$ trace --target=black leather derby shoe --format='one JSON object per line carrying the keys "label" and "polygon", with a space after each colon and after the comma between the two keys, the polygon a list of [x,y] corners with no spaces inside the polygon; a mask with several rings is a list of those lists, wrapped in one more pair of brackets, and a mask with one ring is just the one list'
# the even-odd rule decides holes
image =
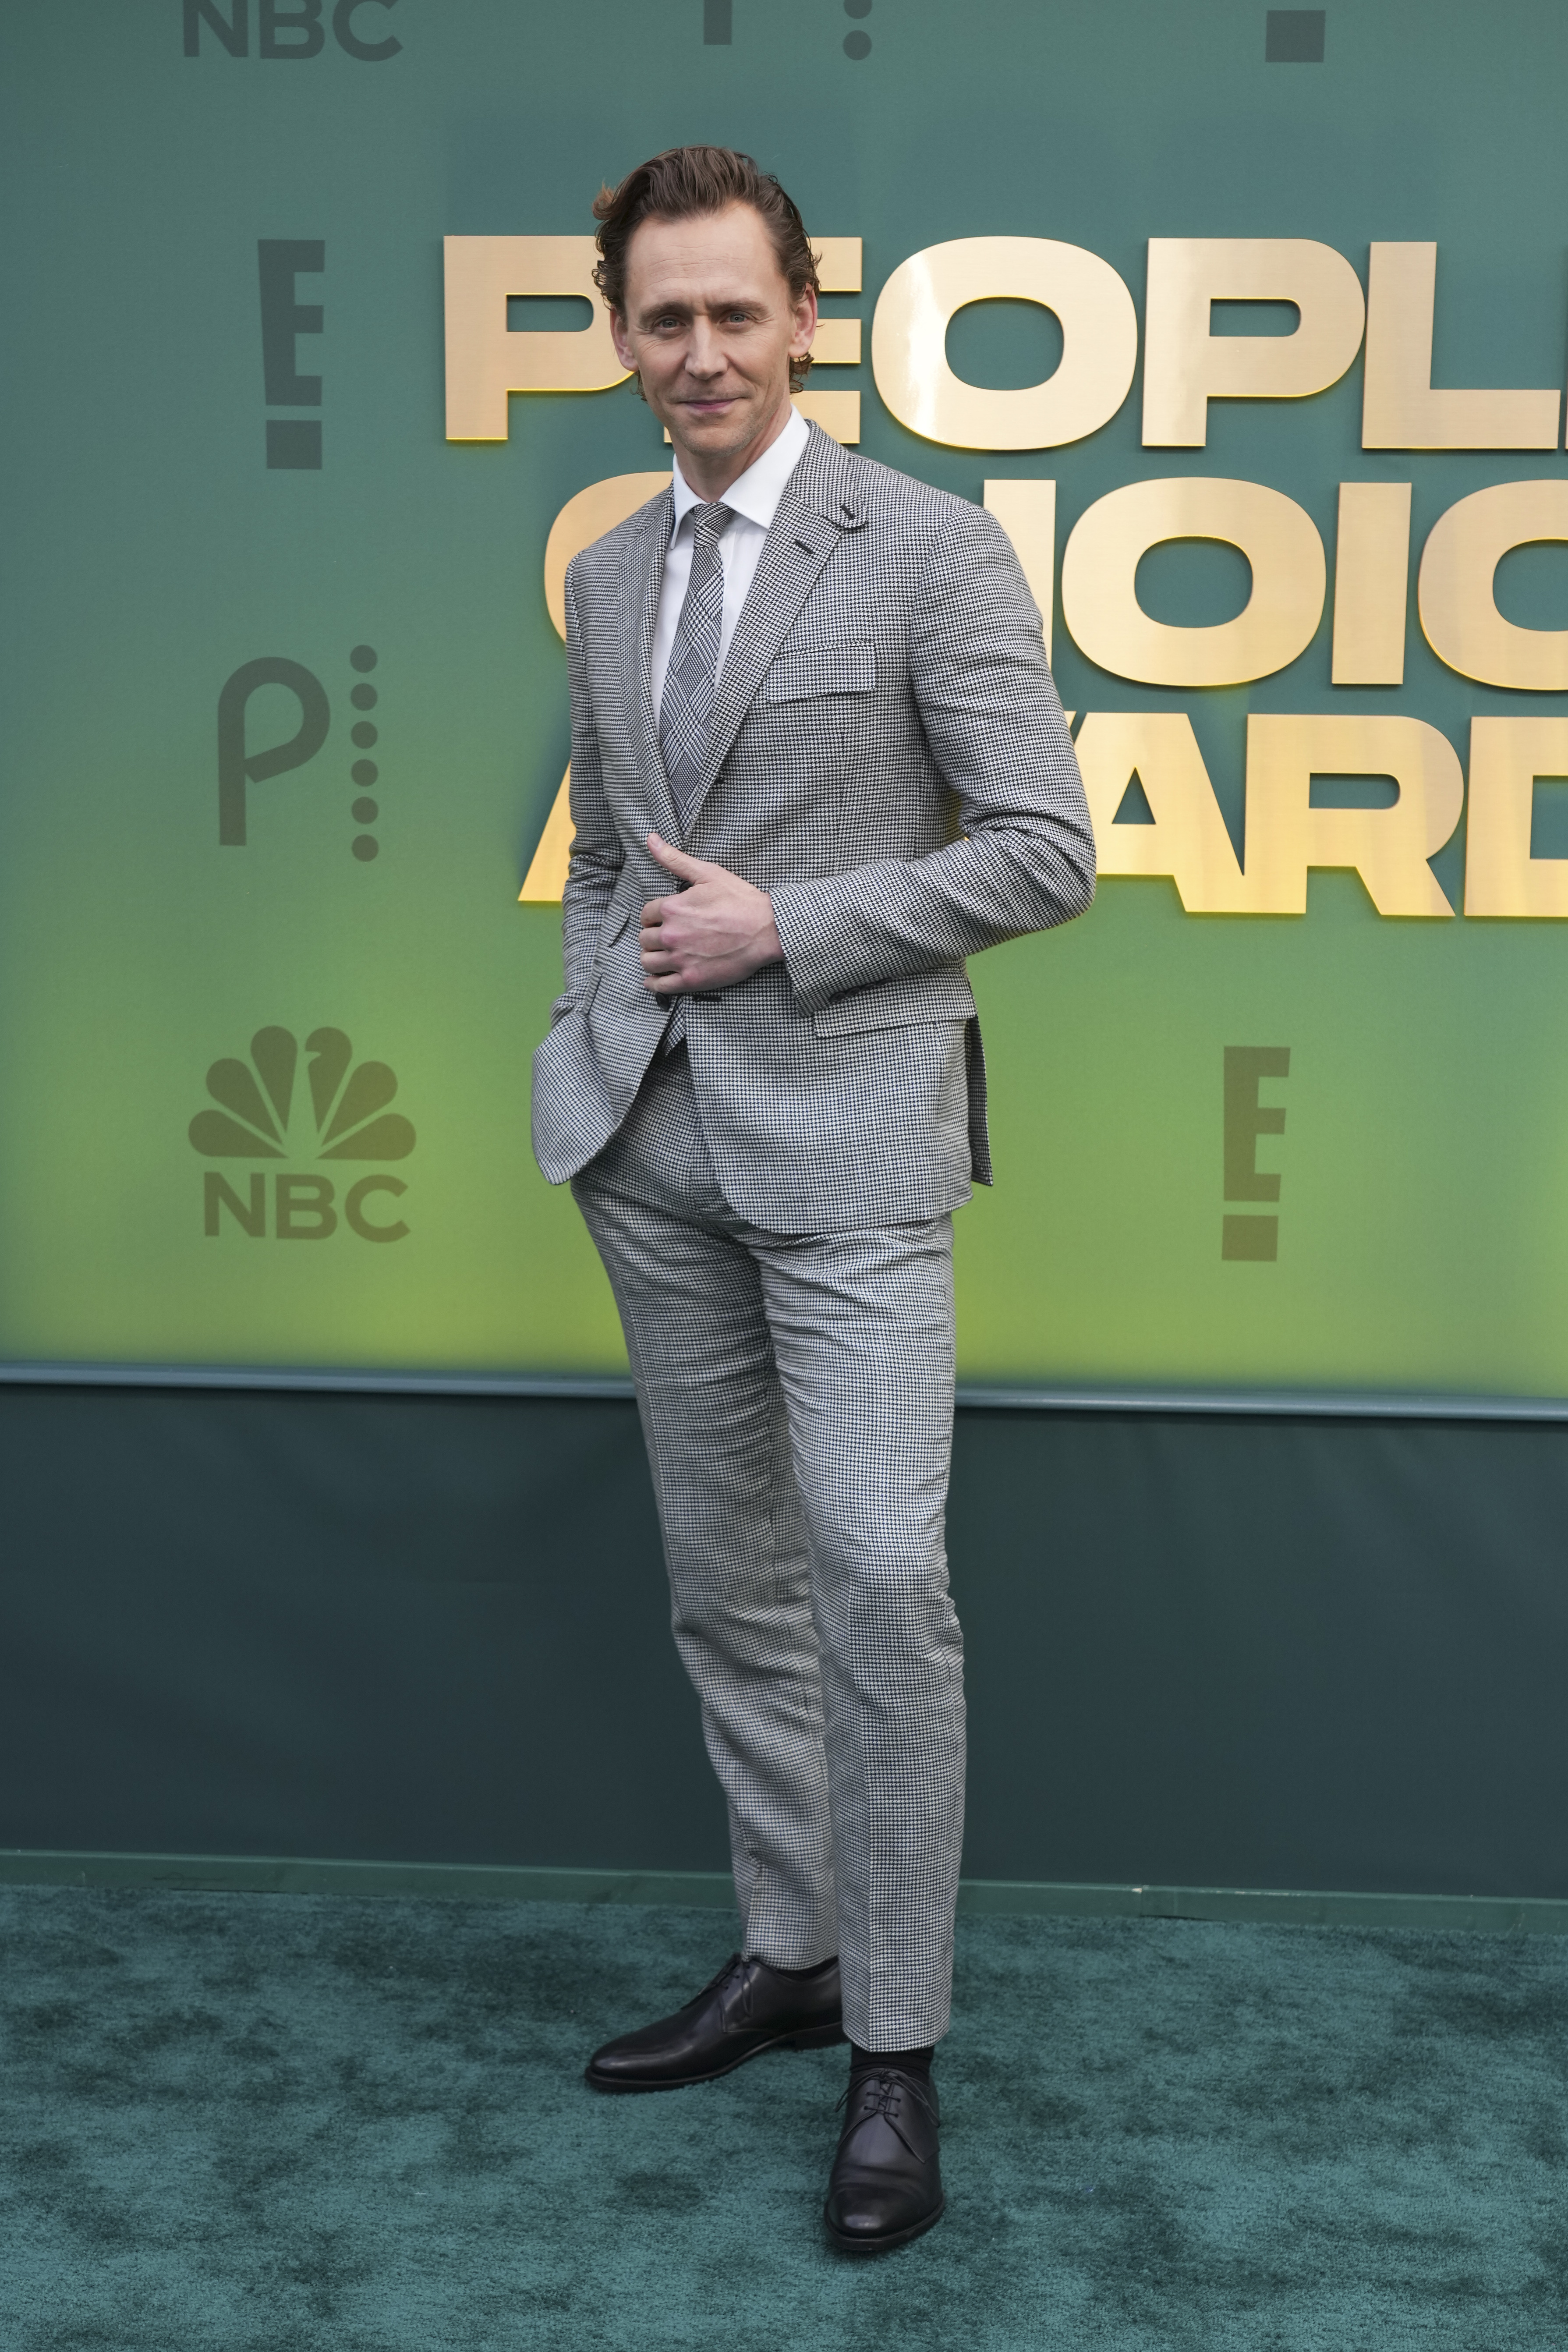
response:
{"label": "black leather derby shoe", "polygon": [[909,2242],[940,2220],[945,2207],[939,2164],[939,2106],[930,2077],[885,2063],[854,2072],[846,2099],[847,2119],[830,2176],[824,2216],[832,2241],[844,2252],[859,2254],[879,2252]]}
{"label": "black leather derby shoe", "polygon": [[605,2044],[590,2060],[584,2078],[596,2090],[616,2093],[677,2089],[723,2076],[763,2051],[783,2046],[811,2050],[843,2041],[838,1965],[836,1958],[807,1973],[783,1973],[758,1958],[734,1956],[698,1997],[670,2017]]}

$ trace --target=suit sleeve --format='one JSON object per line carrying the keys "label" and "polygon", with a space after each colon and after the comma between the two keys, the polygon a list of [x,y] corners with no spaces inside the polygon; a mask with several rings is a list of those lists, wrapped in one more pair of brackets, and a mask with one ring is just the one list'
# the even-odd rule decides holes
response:
{"label": "suit sleeve", "polygon": [[575,558],[565,576],[566,641],[571,703],[571,765],[570,803],[574,830],[563,905],[563,993],[552,1011],[556,1019],[587,986],[606,908],[624,864],[624,845],[606,797],[574,577]]}
{"label": "suit sleeve", "polygon": [[913,976],[1020,935],[1047,929],[1082,913],[1094,896],[1094,837],[1075,752],[1044,653],[1040,621],[1011,544],[993,516],[962,504],[946,521],[922,568],[907,632],[910,682],[933,759],[956,797],[961,836],[919,858],[867,864],[836,876],[785,885],[773,892],[775,923],[796,997],[808,1011],[819,1009],[847,991],[891,979]]}

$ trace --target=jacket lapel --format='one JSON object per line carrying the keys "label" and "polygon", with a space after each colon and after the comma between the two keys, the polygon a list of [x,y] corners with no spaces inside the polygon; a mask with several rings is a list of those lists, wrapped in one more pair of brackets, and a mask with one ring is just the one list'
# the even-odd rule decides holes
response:
{"label": "jacket lapel", "polygon": [[783,646],[816,582],[846,531],[863,527],[865,509],[848,484],[848,465],[839,446],[813,424],[810,441],[783,494],[721,668],[710,709],[701,780],[688,806],[682,834],[689,837],[767,670]]}
{"label": "jacket lapel", "polygon": [[620,580],[620,628],[623,692],[627,717],[655,830],[668,840],[679,839],[679,819],[660,752],[651,695],[651,656],[662,585],[664,563],[673,527],[673,497],[668,492],[650,504],[639,543],[622,569]]}

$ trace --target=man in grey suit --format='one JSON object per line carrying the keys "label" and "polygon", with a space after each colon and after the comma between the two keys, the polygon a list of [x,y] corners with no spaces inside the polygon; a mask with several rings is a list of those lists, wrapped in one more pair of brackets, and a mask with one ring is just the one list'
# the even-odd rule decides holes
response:
{"label": "man in grey suit", "polygon": [[858,2252],[906,2242],[942,2212],[931,2048],[947,2029],[965,1764],[961,1633],[948,1592],[943,1528],[954,1395],[951,1213],[989,1173],[983,1056],[964,955],[1079,914],[1093,896],[1093,839],[1073,749],[1044,656],[1040,622],[1006,537],[983,509],[845,451],[793,409],[816,325],[816,266],[795,205],[744,155],[702,147],[658,156],[599,198],[599,275],[619,352],[675,446],[673,488],[577,557],[566,574],[574,839],[564,901],[564,988],[534,1062],[534,1149],[547,1179],[570,1181],[605,1265],[625,1328],[664,1534],[676,1643],[700,1697],[707,1748],[727,1797],[742,1950],[686,2008],[595,2053],[586,2079],[605,2092],[669,2089],[718,2076],[767,2048],[851,2042],[851,2090],[824,2215],[835,2243]]}

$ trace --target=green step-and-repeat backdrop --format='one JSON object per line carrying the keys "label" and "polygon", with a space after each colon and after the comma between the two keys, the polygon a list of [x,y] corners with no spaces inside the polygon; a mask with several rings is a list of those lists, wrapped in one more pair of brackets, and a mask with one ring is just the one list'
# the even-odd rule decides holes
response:
{"label": "green step-and-repeat backdrop", "polygon": [[0,17],[5,348],[0,948],[0,1357],[13,1362],[590,1373],[623,1362],[610,1297],[569,1197],[542,1185],[528,1151],[528,1060],[557,985],[567,688],[549,590],[566,551],[669,460],[582,292],[593,194],[653,150],[696,140],[746,147],[791,188],[827,257],[816,414],[867,453],[995,509],[1030,571],[1089,784],[1105,879],[1085,920],[980,959],[973,970],[993,1073],[998,1181],[960,1219],[962,1371],[976,1382],[1568,1394],[1568,482],[1561,395],[1568,336],[1568,17],[1548,0],[1271,11],[1245,0],[1119,0],[1063,11],[1020,0],[10,0]]}

